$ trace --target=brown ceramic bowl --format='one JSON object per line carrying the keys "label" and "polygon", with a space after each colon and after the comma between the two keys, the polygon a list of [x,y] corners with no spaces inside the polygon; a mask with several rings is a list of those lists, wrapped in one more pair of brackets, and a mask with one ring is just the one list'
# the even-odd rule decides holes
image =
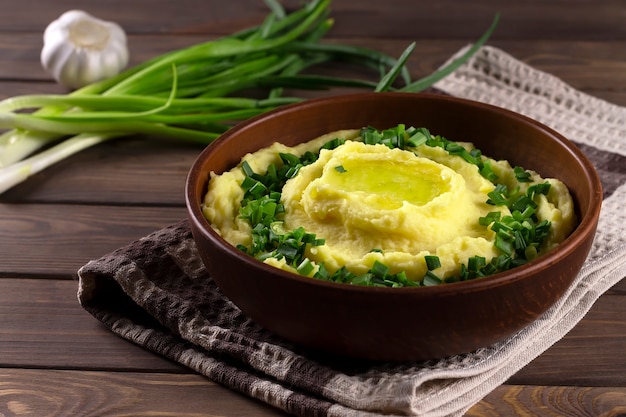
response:
{"label": "brown ceramic bowl", "polygon": [[[219,138],[202,152],[190,170],[186,186],[186,202],[195,242],[210,274],[222,290],[244,313],[264,327],[287,340],[304,347],[355,358],[392,361],[430,359],[468,352],[494,343],[514,333],[535,320],[559,299],[572,282],[584,262],[595,234],[601,203],[601,184],[593,166],[573,144],[551,129],[526,117],[492,106],[434,94],[365,93],[312,100],[284,107],[240,124]],[[399,123],[427,128],[432,132],[453,140],[471,141],[487,155],[539,172],[542,176],[559,178],[568,186],[575,200],[579,223],[575,231],[554,250],[521,267],[482,279],[430,287],[406,288],[374,288],[332,283],[299,276],[268,266],[242,253],[215,233],[203,216],[200,207],[206,190],[209,171],[220,173],[235,166],[244,154],[255,151],[276,141],[291,145],[306,141],[328,132],[371,125],[379,129],[393,127]]]}

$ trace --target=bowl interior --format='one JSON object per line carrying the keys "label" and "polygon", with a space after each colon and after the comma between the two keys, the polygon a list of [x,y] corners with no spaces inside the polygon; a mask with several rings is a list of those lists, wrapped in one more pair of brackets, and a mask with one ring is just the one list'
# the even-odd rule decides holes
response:
{"label": "bowl interior", "polygon": [[580,210],[589,205],[588,196],[595,193],[591,188],[598,185],[593,168],[582,153],[571,143],[552,130],[533,120],[493,106],[437,95],[425,94],[368,93],[320,99],[290,106],[253,119],[233,129],[214,142],[200,158],[203,167],[196,165],[193,169],[209,169],[218,173],[228,170],[238,163],[244,154],[255,151],[276,141],[289,145],[294,145],[335,130],[372,126],[381,129],[391,127],[401,123],[418,127],[426,127],[434,134],[439,134],[451,140],[472,142],[487,155],[499,159],[508,159],[512,164],[535,170],[545,177],[554,177],[562,179],[573,193]]}
{"label": "bowl interior", "polygon": [[[463,352],[494,342],[528,324],[550,307],[567,288],[582,265],[590,247],[597,223],[602,195],[599,178],[590,162],[572,143],[540,123],[500,108],[445,96],[429,94],[367,93],[312,100],[283,108],[252,119],[233,128],[205,149],[191,168],[187,181],[186,199],[194,238],[208,270],[225,294],[247,314],[264,326],[289,340],[317,349],[364,358],[390,360],[421,359]],[[394,289],[357,287],[312,280],[274,269],[246,256],[219,237],[209,226],[200,209],[210,172],[222,173],[238,164],[242,156],[276,142],[294,145],[332,131],[372,126],[382,130],[400,123],[410,126],[424,127],[451,140],[472,142],[486,155],[537,171],[544,177],[555,177],[564,181],[573,195],[580,224],[568,239],[551,252],[524,266],[483,279],[426,288],[406,288]],[[420,314],[429,309],[439,309],[442,303],[449,304],[451,310],[427,325],[390,325],[385,319],[395,315]],[[365,325],[338,318],[345,310],[359,315],[374,311],[383,317]],[[319,303],[326,303],[326,311],[320,312]],[[394,340],[395,348],[389,350],[389,340]],[[501,317],[500,311],[510,311],[509,316]],[[388,346],[383,354],[377,344]]]}

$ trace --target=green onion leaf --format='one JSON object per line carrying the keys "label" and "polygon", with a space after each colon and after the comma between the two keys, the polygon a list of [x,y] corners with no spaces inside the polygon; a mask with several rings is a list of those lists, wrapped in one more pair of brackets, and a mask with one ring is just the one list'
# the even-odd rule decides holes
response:
{"label": "green onion leaf", "polygon": [[508,206],[507,193],[507,189],[506,185],[502,184],[497,184],[494,190],[487,194],[489,198],[487,203],[498,206],[505,205],[503,206]]}
{"label": "green onion leaf", "polygon": [[470,271],[476,272],[486,265],[486,258],[481,256],[474,256],[468,259],[467,269]]}
{"label": "green onion leaf", "polygon": [[298,266],[296,269],[299,274],[307,276],[314,270],[314,266],[308,258],[305,258]]}
{"label": "green onion leaf", "polygon": [[487,216],[481,217],[479,219],[479,224],[483,226],[488,226],[493,223],[499,221],[501,216],[501,212],[491,212],[486,215]]}
{"label": "green onion leaf", "polygon": [[496,173],[493,170],[488,160],[484,160],[479,166],[479,172],[483,177],[492,182],[493,182],[497,181],[498,177]]}
{"label": "green onion leaf", "polygon": [[424,257],[425,263],[426,261],[427,270],[430,271],[441,267],[440,257],[432,255],[428,255]]}
{"label": "green onion leaf", "polygon": [[433,286],[441,284],[443,281],[435,274],[430,271],[428,271],[424,277],[423,282],[424,286]]}
{"label": "green onion leaf", "polygon": [[532,181],[530,177],[532,175],[527,171],[522,168],[523,167],[516,166],[514,169],[514,174],[516,178],[519,182],[530,182]]}
{"label": "green onion leaf", "polygon": [[371,269],[372,274],[376,275],[375,276],[383,278],[387,275],[389,271],[389,267],[378,261],[375,261]]}
{"label": "green onion leaf", "polygon": [[505,254],[510,256],[514,253],[514,248],[513,243],[509,240],[502,237],[502,235],[498,234],[496,236],[494,245]]}

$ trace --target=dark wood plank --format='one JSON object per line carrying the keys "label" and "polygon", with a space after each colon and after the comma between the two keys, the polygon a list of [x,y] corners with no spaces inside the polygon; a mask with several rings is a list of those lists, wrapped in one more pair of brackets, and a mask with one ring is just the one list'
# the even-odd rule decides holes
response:
{"label": "dark wood plank", "polygon": [[[626,29],[623,23],[624,14],[623,3],[619,0],[558,0],[547,2],[540,0],[533,0],[522,2],[503,2],[495,0],[477,2],[458,2],[453,0],[425,1],[409,3],[402,0],[356,2],[344,0],[334,0],[331,5],[332,16],[339,23],[333,33],[337,36],[362,36],[365,27],[370,37],[385,37],[432,38],[434,33],[439,37],[474,37],[483,31],[497,12],[502,14],[502,22],[497,35],[504,39],[626,39]],[[146,20],[146,11],[139,7],[129,7],[121,0],[103,2],[70,0],[59,0],[52,2],[39,2],[35,0],[23,0],[18,8],[15,1],[0,2],[0,15],[4,17],[0,23],[0,31],[27,32],[42,32],[48,23],[65,11],[74,8],[83,9],[104,19],[116,21],[131,33],[227,33],[257,24],[267,15],[268,9],[261,0],[239,0],[235,2],[208,2],[200,3],[189,0],[181,0],[174,3],[166,1],[154,1],[150,3],[150,18]],[[284,0],[283,2],[289,11],[302,5],[298,0]],[[32,13],[33,8],[38,9],[37,13]]]}
{"label": "dark wood plank", "polygon": [[[45,72],[40,62],[40,53],[43,45],[41,33],[14,33],[0,32],[0,79],[16,79],[40,81],[48,81],[52,78]],[[206,41],[215,37],[206,35],[170,36],[160,35],[133,35],[128,37],[128,46],[130,54],[130,60],[129,65],[134,65],[164,53]]]}
{"label": "dark wood plank", "polygon": [[[153,1],[149,4],[129,5],[123,0],[110,0],[106,2],[73,0],[57,0],[53,2],[40,2],[36,0],[23,0],[17,8],[17,2],[8,0],[0,3],[0,13],[4,18],[0,26],[0,31],[23,32],[43,32],[47,25],[66,11],[72,9],[84,10],[99,18],[118,22],[128,33],[170,33],[177,34],[200,33],[228,33],[259,24],[269,11],[262,0],[241,0],[231,3],[217,1],[207,2],[198,2],[191,0],[184,0],[173,3],[166,1]],[[37,9],[37,13],[32,13],[33,8]]]}
{"label": "dark wood plank", "polygon": [[8,368],[0,370],[0,416],[38,417],[67,416],[99,417],[126,416],[229,417],[278,417],[287,415],[277,409],[216,384],[197,374],[131,373],[97,372],[54,370],[33,370]]}
{"label": "dark wood plank", "polygon": [[168,225],[183,219],[186,215],[184,207],[170,207],[49,205],[0,204],[0,239],[2,246],[0,253],[1,276],[63,276],[68,278],[74,275],[78,268],[86,263],[130,242]]}
{"label": "dark wood plank", "polygon": [[[37,280],[0,278],[0,367],[59,368],[134,370],[147,369],[165,371],[180,370],[178,366],[121,339],[106,329],[81,308],[76,299],[76,282],[67,280]],[[622,319],[626,314],[626,294],[609,293],[602,296],[585,318],[564,338],[508,381],[512,384],[546,385],[615,386],[626,386],[626,363],[622,356],[626,349],[626,324]],[[597,353],[601,346],[602,354]]]}
{"label": "dark wood plank", "polygon": [[[193,374],[181,375],[157,373],[119,373],[83,371],[6,369],[0,369],[0,378],[3,382],[0,391],[1,403],[0,414],[39,417],[73,415],[100,417],[126,415],[143,416],[170,415],[196,417],[242,417],[287,416],[282,411],[211,382],[199,375]],[[531,416],[618,415],[626,402],[626,387],[584,388],[580,387],[503,385],[495,389],[466,413],[466,417]]]}
{"label": "dark wood plank", "polygon": [[609,380],[616,386],[626,386],[626,362],[623,355],[626,350],[626,321],[622,318],[626,317],[626,297],[624,293],[612,292],[604,295],[600,298],[583,320],[562,339],[511,378],[509,383],[524,385],[536,385],[540,384],[555,385],[605,386]]}
{"label": "dark wood plank", "polygon": [[6,78],[11,79],[24,79],[42,78],[46,75],[39,61],[39,55],[43,45],[41,33],[31,34],[4,33],[0,32],[0,67],[5,68],[0,70],[0,79]]}
{"label": "dark wood plank", "polygon": [[[579,42],[533,42],[532,47],[522,41],[512,41],[510,42],[492,42],[491,44],[504,50],[516,58],[537,69],[548,73],[561,79],[576,89],[593,94],[594,91],[603,90],[614,92],[626,92],[626,79],[623,75],[626,70],[626,42],[615,48],[616,44],[583,41]],[[614,104],[625,106],[626,101],[620,100]]]}
{"label": "dark wood plank", "polygon": [[621,294],[626,294],[626,277],[612,287],[610,291],[613,292]]}
{"label": "dark wood plank", "polygon": [[[500,39],[618,39],[623,36],[624,30],[621,20],[623,16],[623,5],[613,1],[578,1],[560,0],[547,3],[540,0],[520,2],[503,2],[495,0],[476,2],[457,2],[453,0],[430,2],[407,3],[401,0],[393,0],[385,2],[367,2],[367,8],[360,4],[340,0],[333,3],[333,15],[337,21],[350,20],[353,27],[345,26],[345,35],[363,34],[363,27],[368,28],[368,37],[398,37],[429,38],[438,37],[442,38],[473,37],[487,26],[496,13],[501,13],[501,23],[494,37]],[[536,13],[539,7],[542,13]],[[587,26],[582,28],[579,24]]]}
{"label": "dark wood plank", "polygon": [[589,387],[539,386],[526,386],[504,385],[497,388],[467,412],[466,417],[534,416],[541,417],[552,416],[556,417],[565,416],[618,416],[623,414],[626,401],[626,388],[620,387],[593,388]]}
{"label": "dark wood plank", "polygon": [[141,205],[149,205],[184,206],[184,192],[185,180],[192,163],[205,146],[144,137],[125,137],[95,146],[66,159],[36,175],[0,196],[0,201],[8,203],[71,203]]}
{"label": "dark wood plank", "polygon": [[0,367],[46,368],[61,369],[91,369],[144,370],[166,372],[188,372],[186,368],[152,353],[113,334],[81,307],[77,300],[77,282],[66,280],[39,280],[2,278],[0,282]]}
{"label": "dark wood plank", "polygon": [[67,93],[66,89],[60,85],[53,82],[51,80],[47,81],[5,81],[0,78],[0,100],[20,95],[31,94],[60,94]]}
{"label": "dark wood plank", "polygon": [[[622,76],[626,66],[626,41],[614,40],[603,42],[585,40],[576,42],[552,40],[535,40],[529,48],[528,41],[506,40],[495,38],[489,43],[505,50],[517,58],[532,65],[541,70],[555,74],[578,89],[621,91],[626,90],[626,82]],[[325,42],[346,44],[376,49],[397,57],[412,41],[416,41],[416,47],[407,65],[414,77],[418,78],[432,72],[462,47],[475,39],[425,39],[419,36],[393,39],[357,38],[338,38],[329,36]],[[15,34],[0,32],[0,79],[17,80],[50,81],[51,77],[46,74],[39,62],[39,54],[41,46],[40,34],[20,34],[17,38]],[[207,40],[206,36],[186,36],[143,35],[129,37],[129,46],[133,65],[172,50],[178,49]],[[6,92],[0,90],[0,98],[42,91],[36,86],[33,92],[26,88],[21,92],[11,88]],[[50,83],[51,92],[61,92],[63,89]],[[358,72],[351,72],[352,77],[364,76]]]}

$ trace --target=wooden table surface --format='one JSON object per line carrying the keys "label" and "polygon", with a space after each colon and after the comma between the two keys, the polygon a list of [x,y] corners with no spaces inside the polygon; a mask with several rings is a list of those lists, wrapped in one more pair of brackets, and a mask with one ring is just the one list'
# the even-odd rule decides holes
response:
{"label": "wooden table surface", "polygon": [[[76,272],[82,264],[185,217],[183,189],[186,172],[201,148],[135,137],[106,143],[69,158],[0,196],[0,416],[279,416],[283,413],[223,388],[190,371],[113,335],[78,305]],[[327,40],[370,47],[398,56],[412,40],[418,42],[408,66],[415,78],[428,74],[464,45],[480,36],[498,10],[502,20],[490,43],[526,62],[559,77],[576,88],[619,105],[626,105],[626,5],[623,0],[530,0],[522,2],[475,1],[335,0],[331,8],[336,23]],[[0,99],[20,94],[64,92],[40,67],[39,58],[44,27],[66,10],[79,7],[97,16],[120,23],[128,32],[132,64],[167,51],[260,23],[268,11],[261,0],[94,1],[60,0],[42,2],[33,0],[1,0],[0,9]],[[468,416],[611,416],[626,415],[626,279],[602,296],[586,317],[564,338],[472,408]]]}

